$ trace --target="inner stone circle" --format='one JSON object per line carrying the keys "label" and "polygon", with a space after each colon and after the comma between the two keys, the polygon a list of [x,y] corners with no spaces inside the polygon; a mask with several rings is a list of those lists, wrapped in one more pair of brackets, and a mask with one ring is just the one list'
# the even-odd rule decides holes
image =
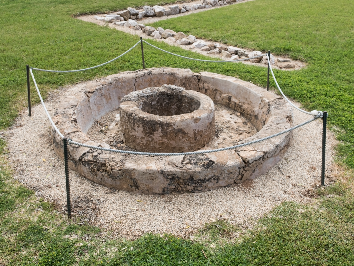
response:
{"label": "inner stone circle", "polygon": [[154,152],[182,152],[198,150],[206,145],[215,136],[215,118],[214,103],[209,97],[204,94],[172,85],[165,84],[160,87],[147,88],[140,91],[135,91],[130,93],[122,98],[120,106],[120,125],[124,143],[131,148],[139,151]]}

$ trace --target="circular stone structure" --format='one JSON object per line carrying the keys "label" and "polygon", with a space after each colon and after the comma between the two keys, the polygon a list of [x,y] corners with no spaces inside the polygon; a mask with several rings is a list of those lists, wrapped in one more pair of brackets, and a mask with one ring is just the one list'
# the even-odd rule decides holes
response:
{"label": "circular stone structure", "polygon": [[[123,109],[132,97],[148,90],[158,92],[166,88],[165,84],[181,87],[180,91],[191,95],[195,92],[208,96],[216,106],[223,106],[237,115],[230,114],[225,124],[239,139],[220,134],[220,127],[214,130],[211,116],[205,121],[210,124],[211,139],[200,149],[213,149],[231,146],[266,137],[290,128],[292,121],[291,107],[279,96],[255,85],[235,78],[209,72],[193,73],[190,69],[154,68],[117,74],[98,80],[77,85],[65,91],[62,100],[53,105],[54,112],[53,121],[65,137],[87,145],[124,150],[142,150],[141,146],[137,145],[133,148],[123,142],[127,135],[114,143],[97,138],[91,138],[89,132],[91,128],[98,127],[100,131],[112,134],[111,139],[124,134],[124,123],[129,127],[132,123],[115,113]],[[248,179],[252,179],[266,172],[280,160],[287,149],[291,136],[290,132],[267,140],[239,148],[204,154],[161,156],[126,154],[105,151],[73,145],[68,145],[69,157],[69,167],[92,181],[115,189],[150,194],[163,194],[177,192],[196,192],[234,185]],[[157,99],[150,95],[155,100],[130,102],[137,111],[158,117],[156,121],[181,116],[190,116],[202,107],[204,97],[199,97],[199,101],[189,100],[188,107],[183,107],[184,100],[176,100],[176,108],[172,107],[174,100],[168,103],[172,110],[163,112],[163,103],[167,99],[162,97],[161,103],[152,103]],[[52,130],[54,148],[57,154],[63,157],[63,140]],[[100,125],[100,120],[111,113],[117,115],[116,124],[108,127]],[[238,125],[246,123],[252,126],[251,135],[244,135],[244,130],[237,131]],[[207,109],[202,111],[207,116],[214,112]],[[202,134],[193,134],[196,139],[203,138]],[[233,126],[230,117],[238,120]],[[188,120],[190,124],[200,118]],[[150,132],[159,132],[155,128]],[[200,106],[195,102],[200,101]],[[209,107],[214,106],[209,102]],[[202,129],[208,130],[207,126]],[[219,119],[217,114],[215,120]]]}
{"label": "circular stone structure", "polygon": [[178,152],[195,151],[205,146],[215,136],[215,114],[214,103],[209,97],[204,94],[172,85],[163,85],[162,87],[148,88],[138,91],[132,92],[122,98],[120,106],[120,125],[123,137],[124,143],[129,147],[136,150],[148,152]]}

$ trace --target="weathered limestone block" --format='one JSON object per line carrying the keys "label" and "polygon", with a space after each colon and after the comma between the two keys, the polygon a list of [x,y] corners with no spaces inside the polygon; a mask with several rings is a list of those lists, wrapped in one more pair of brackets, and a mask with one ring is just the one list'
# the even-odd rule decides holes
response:
{"label": "weathered limestone block", "polygon": [[156,16],[159,17],[161,17],[165,15],[165,8],[164,8],[161,6],[153,6],[154,11]]}
{"label": "weathered limestone block", "polygon": [[124,18],[124,20],[125,20],[127,21],[130,17],[131,15],[129,11],[128,10],[125,10],[117,12],[117,16],[118,15]]}
{"label": "weathered limestone block", "polygon": [[155,16],[155,12],[153,8],[149,6],[144,6],[143,8],[145,12],[145,16],[147,17],[151,17]]}
{"label": "weathered limestone block", "polygon": [[128,7],[127,9],[130,13],[131,16],[138,16],[139,15],[139,11],[134,8]]}

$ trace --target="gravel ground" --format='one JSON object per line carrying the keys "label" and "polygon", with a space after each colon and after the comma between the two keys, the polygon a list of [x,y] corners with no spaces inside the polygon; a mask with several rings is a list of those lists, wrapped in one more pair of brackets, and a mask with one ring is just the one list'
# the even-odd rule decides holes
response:
{"label": "gravel ground", "polygon": [[[79,216],[82,220],[105,229],[110,229],[117,235],[129,238],[135,238],[149,232],[158,233],[169,233],[183,237],[188,237],[194,233],[206,223],[221,219],[226,219],[232,223],[245,227],[250,227],[259,218],[284,201],[292,201],[305,203],[310,202],[309,191],[320,183],[322,122],[320,119],[295,131],[290,147],[282,160],[266,174],[252,181],[247,181],[241,185],[207,192],[188,194],[158,195],[142,195],[109,189],[88,180],[72,171],[70,171],[72,200],[74,215]],[[15,124],[3,134],[7,141],[9,152],[8,157],[10,164],[14,170],[14,178],[35,191],[36,195],[56,204],[60,211],[65,211],[66,200],[65,187],[64,162],[54,153],[50,137],[50,124],[41,105],[33,107],[32,118],[28,116],[26,111],[20,114]],[[333,161],[335,139],[332,133],[328,131],[327,148],[327,183],[335,174],[336,169]],[[50,113],[52,104],[65,94],[66,87],[51,94],[46,103]],[[294,111],[294,125],[309,119],[308,115]]]}

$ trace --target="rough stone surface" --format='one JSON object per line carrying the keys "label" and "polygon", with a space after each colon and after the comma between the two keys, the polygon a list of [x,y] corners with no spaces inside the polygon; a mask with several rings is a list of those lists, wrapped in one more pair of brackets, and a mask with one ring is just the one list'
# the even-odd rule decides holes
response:
{"label": "rough stone surface", "polygon": [[157,30],[153,27],[151,26],[150,26],[146,26],[143,30],[145,34],[149,35],[147,36],[153,35],[151,34]]}
{"label": "rough stone surface", "polygon": [[193,151],[204,147],[215,136],[215,114],[213,101],[205,95],[191,90],[184,90],[183,88],[171,85],[164,85],[161,87],[147,88],[140,91],[135,91],[125,96],[122,100],[120,107],[120,124],[123,136],[124,142],[127,146],[136,150],[150,152],[180,152]]}
{"label": "rough stone surface", "polygon": [[166,39],[170,37],[174,37],[176,34],[177,33],[171,30],[167,29],[166,31],[165,29],[161,35],[162,37]]}
{"label": "rough stone surface", "polygon": [[222,51],[221,53],[222,57],[227,58],[231,58],[231,54],[227,51]]}
{"label": "rough stone surface", "polygon": [[160,32],[159,31],[155,31],[150,35],[156,39],[161,39],[162,38]]}
{"label": "rough stone surface", "polygon": [[128,7],[127,9],[130,13],[131,16],[138,16],[139,15],[139,11],[134,8]]}
{"label": "rough stone surface", "polygon": [[[119,154],[85,149],[70,145],[69,149],[70,157],[70,167],[92,181],[121,190],[136,191],[149,194],[153,193],[162,194],[174,192],[191,192],[207,190],[220,187],[233,185],[255,177],[267,171],[280,160],[289,143],[291,134],[284,134],[276,138],[264,142],[264,150],[253,149],[247,150],[243,149],[231,150],[218,153],[182,156],[162,157],[155,157]],[[97,87],[89,87],[79,95],[71,96],[66,94],[65,101],[58,103],[53,121],[68,138],[84,143],[93,142],[87,135],[88,130],[100,119],[106,114],[119,108],[122,98],[129,93],[150,87],[159,87],[165,84],[172,84],[186,89],[200,92],[208,96],[216,103],[232,109],[244,117],[259,131],[251,137],[244,139],[245,142],[270,135],[290,127],[292,118],[289,106],[277,96],[254,85],[231,77],[206,72],[194,73],[189,70],[164,68],[165,69],[150,69],[133,72],[126,72],[107,78],[106,82]],[[62,140],[53,132],[54,149],[62,157]],[[224,141],[212,144],[211,149],[232,144]],[[110,147],[108,143],[96,142],[95,146]]]}
{"label": "rough stone surface", "polygon": [[161,6],[153,6],[154,11],[156,16],[159,17],[161,17],[165,15],[165,8],[164,8]]}
{"label": "rough stone surface", "polygon": [[[250,58],[254,58],[254,59],[249,60],[254,63],[258,63],[262,61],[263,57],[260,55],[262,55],[262,52],[258,51],[254,51],[248,54],[249,59]],[[255,58],[253,57],[256,57],[259,56],[261,57]]]}
{"label": "rough stone surface", "polygon": [[137,19],[142,19],[144,16],[145,18],[146,12],[144,11],[140,11],[138,15],[137,14]]}
{"label": "rough stone surface", "polygon": [[193,43],[196,42],[196,37],[192,35],[190,35],[186,38],[191,42],[189,43]]}
{"label": "rough stone surface", "polygon": [[178,5],[173,5],[175,6],[170,6],[168,11],[168,15],[174,15],[179,14],[180,10]]}
{"label": "rough stone surface", "polygon": [[206,41],[195,41],[197,42],[193,43],[193,47],[197,48],[201,48],[205,46],[206,46],[208,45],[204,42]]}
{"label": "rough stone surface", "polygon": [[188,45],[192,43],[190,39],[186,38],[181,38],[183,39],[178,39],[177,42],[178,44],[183,45]]}
{"label": "rough stone surface", "polygon": [[125,23],[125,27],[127,24],[131,27],[139,26],[138,25],[138,24],[135,20],[129,19],[128,20],[126,25]]}
{"label": "rough stone surface", "polygon": [[130,17],[131,16],[129,11],[128,10],[125,10],[117,12],[117,16],[118,15],[124,18],[124,20],[125,20],[127,21]]}
{"label": "rough stone surface", "polygon": [[145,14],[146,17],[150,17],[155,16],[155,12],[153,8],[149,6],[145,6],[143,7]]}
{"label": "rough stone surface", "polygon": [[178,40],[188,37],[182,32],[178,32],[175,36],[175,39]]}

